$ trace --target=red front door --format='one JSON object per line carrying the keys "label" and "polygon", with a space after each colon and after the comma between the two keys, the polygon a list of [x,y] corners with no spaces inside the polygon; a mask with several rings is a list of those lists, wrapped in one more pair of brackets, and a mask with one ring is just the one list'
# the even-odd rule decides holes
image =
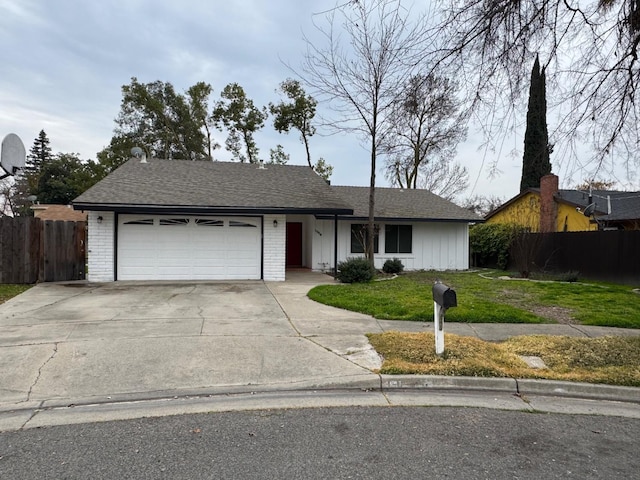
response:
{"label": "red front door", "polygon": [[300,267],[303,265],[302,260],[302,222],[286,222],[286,267]]}

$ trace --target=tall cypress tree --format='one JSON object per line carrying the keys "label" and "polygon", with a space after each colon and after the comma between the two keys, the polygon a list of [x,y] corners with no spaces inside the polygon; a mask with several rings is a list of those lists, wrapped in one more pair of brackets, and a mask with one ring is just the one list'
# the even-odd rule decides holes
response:
{"label": "tall cypress tree", "polygon": [[520,190],[539,187],[541,177],[551,173],[550,152],[546,119],[546,99],[545,68],[541,69],[538,56],[537,55],[532,69],[527,116],[527,122],[524,140],[524,146],[523,165]]}

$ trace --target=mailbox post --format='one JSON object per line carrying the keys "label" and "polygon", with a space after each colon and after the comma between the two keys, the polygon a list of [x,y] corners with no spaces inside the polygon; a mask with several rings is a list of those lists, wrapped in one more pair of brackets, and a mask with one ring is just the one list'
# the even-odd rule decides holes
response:
{"label": "mailbox post", "polygon": [[432,290],[434,305],[434,318],[435,346],[436,354],[440,355],[444,353],[444,323],[445,313],[448,308],[455,307],[457,306],[456,292],[444,284],[438,282],[433,285]]}

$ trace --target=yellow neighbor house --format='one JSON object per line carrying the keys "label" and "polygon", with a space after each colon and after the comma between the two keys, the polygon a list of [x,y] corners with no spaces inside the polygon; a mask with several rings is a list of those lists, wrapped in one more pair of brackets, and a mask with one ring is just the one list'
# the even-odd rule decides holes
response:
{"label": "yellow neighbor house", "polygon": [[513,223],[529,227],[531,231],[544,233],[559,232],[586,231],[604,229],[640,229],[640,192],[599,191],[585,192],[577,190],[558,190],[558,176],[552,174],[542,177],[540,188],[528,188],[485,216],[486,223]]}

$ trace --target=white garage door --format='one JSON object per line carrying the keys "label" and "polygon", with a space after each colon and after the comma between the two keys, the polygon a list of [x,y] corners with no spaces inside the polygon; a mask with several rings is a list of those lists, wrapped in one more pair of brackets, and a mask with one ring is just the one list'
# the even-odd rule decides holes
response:
{"label": "white garage door", "polygon": [[215,217],[136,215],[119,215],[118,231],[117,280],[202,280],[261,279],[261,219],[241,217]]}

